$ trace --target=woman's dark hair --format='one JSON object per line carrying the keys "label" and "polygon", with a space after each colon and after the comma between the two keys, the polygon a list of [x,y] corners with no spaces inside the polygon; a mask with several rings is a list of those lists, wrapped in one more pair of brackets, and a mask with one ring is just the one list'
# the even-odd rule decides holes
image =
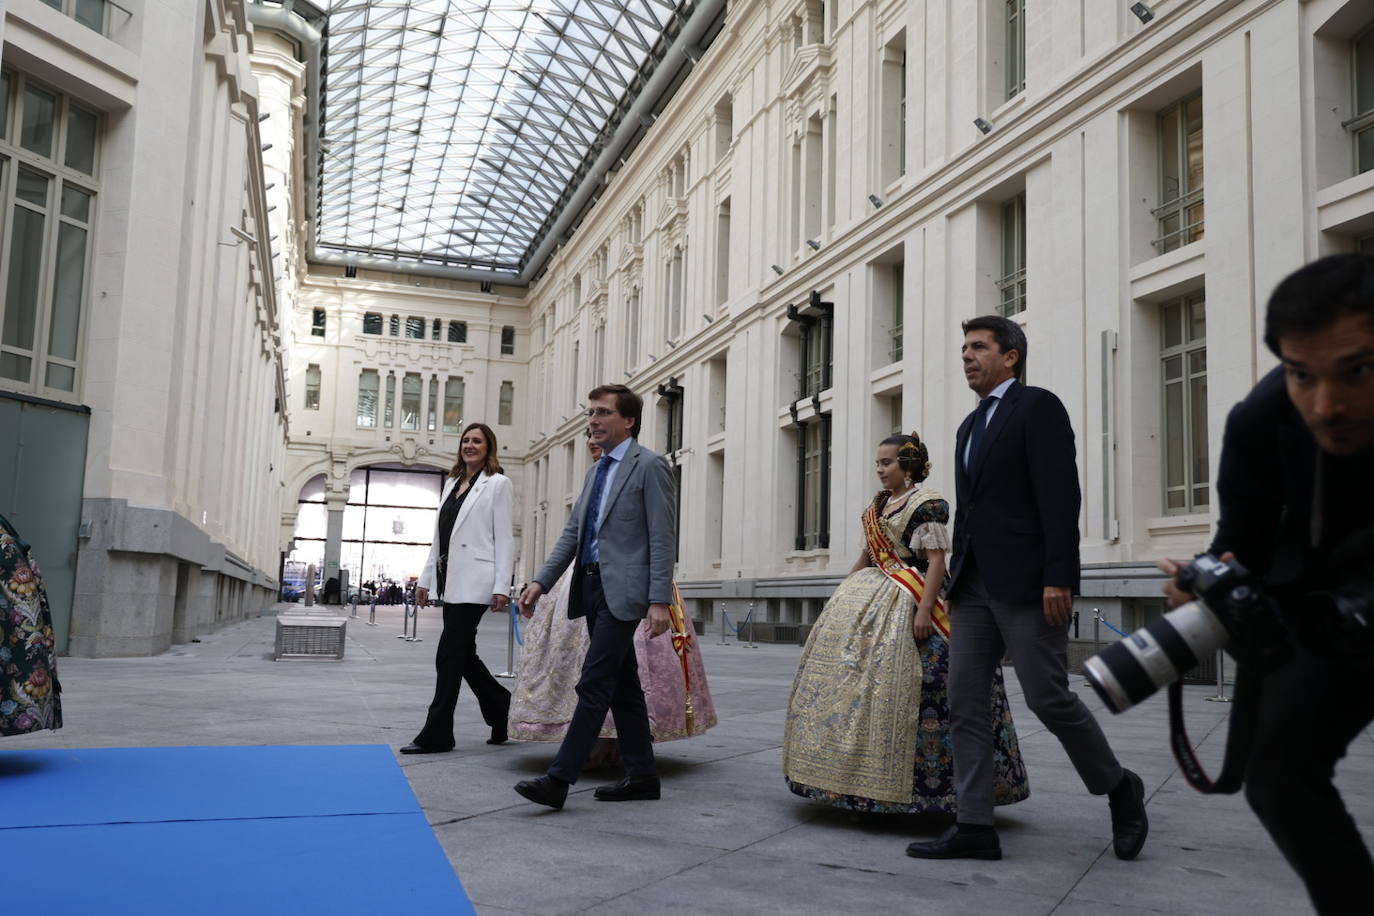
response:
{"label": "woman's dark hair", "polygon": [[1361,315],[1374,321],[1374,256],[1363,254],[1338,254],[1325,257],[1304,266],[1289,275],[1279,283],[1269,299],[1265,321],[1265,342],[1274,354],[1279,355],[1279,340],[1286,337],[1306,335],[1322,330],[1346,314]]}
{"label": "woman's dark hair", "polygon": [[588,395],[589,401],[593,401],[608,395],[612,395],[616,397],[617,412],[633,421],[630,436],[637,439],[640,431],[643,403],[642,399],[632,390],[626,386],[618,384],[604,384],[593,389]]}
{"label": "woman's dark hair", "polygon": [[1015,322],[1005,317],[994,315],[986,315],[967,320],[962,323],[962,329],[965,335],[974,330],[988,330],[992,332],[1001,353],[1017,350],[1019,357],[1013,369],[1016,380],[1023,382],[1028,353],[1026,336],[1023,329]]}
{"label": "woman's dark hair", "polygon": [[925,481],[931,469],[928,450],[915,431],[909,435],[893,435],[882,440],[879,445],[891,445],[897,448],[899,466],[915,482]]}
{"label": "woman's dark hair", "polygon": [[466,466],[462,456],[461,439],[474,429],[481,431],[485,439],[487,447],[487,454],[483,470],[488,475],[503,473],[503,469],[497,457],[497,441],[494,431],[487,425],[479,422],[475,422],[467,425],[462,431],[457,459],[450,471],[448,477],[457,479],[461,483],[466,472]]}

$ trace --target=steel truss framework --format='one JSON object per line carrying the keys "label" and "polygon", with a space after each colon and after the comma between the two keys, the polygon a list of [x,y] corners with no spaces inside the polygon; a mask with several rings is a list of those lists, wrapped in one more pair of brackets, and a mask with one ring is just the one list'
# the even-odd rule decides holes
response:
{"label": "steel truss framework", "polygon": [[520,273],[659,62],[691,10],[689,0],[338,0],[329,7],[325,43],[320,178],[316,202],[315,246],[318,252],[432,265]]}

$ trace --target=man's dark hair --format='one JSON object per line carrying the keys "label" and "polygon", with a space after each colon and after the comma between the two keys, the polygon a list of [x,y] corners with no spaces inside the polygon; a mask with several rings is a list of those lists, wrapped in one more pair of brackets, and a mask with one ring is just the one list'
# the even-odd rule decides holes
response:
{"label": "man's dark hair", "polygon": [[1278,356],[1280,338],[1310,334],[1322,330],[1346,314],[1361,315],[1374,321],[1374,256],[1363,254],[1338,254],[1325,257],[1303,266],[1280,282],[1269,299],[1265,321],[1265,344]]}
{"label": "man's dark hair", "polygon": [[588,395],[589,401],[593,401],[608,395],[615,395],[617,412],[634,421],[630,433],[631,437],[637,438],[640,432],[643,403],[642,399],[635,392],[625,385],[617,384],[604,384],[593,389]]}
{"label": "man's dark hair", "polygon": [[1005,317],[993,315],[986,315],[963,321],[962,329],[966,336],[972,330],[988,330],[992,332],[1001,353],[1017,350],[1019,357],[1014,367],[1014,374],[1017,381],[1024,382],[1025,368],[1027,360],[1027,342],[1023,329],[1015,322]]}

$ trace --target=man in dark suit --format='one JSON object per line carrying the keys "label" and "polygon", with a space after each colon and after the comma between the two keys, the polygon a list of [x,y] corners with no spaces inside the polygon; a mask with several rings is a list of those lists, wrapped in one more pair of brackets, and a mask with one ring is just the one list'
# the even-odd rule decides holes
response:
{"label": "man in dark suit", "polygon": [[990,694],[993,674],[1004,653],[1010,653],[1029,708],[1060,741],[1090,792],[1110,795],[1114,851],[1119,858],[1133,859],[1143,846],[1148,829],[1141,778],[1120,766],[1092,714],[1067,685],[1067,627],[1079,578],[1079,492],[1073,432],[1065,409],[1053,392],[1021,384],[1027,351],[1024,333],[1016,323],[995,315],[965,321],[962,355],[966,380],[981,400],[977,409],[960,426],[956,440],[956,494],[953,558],[948,584],[952,630],[948,682],[958,811],[956,824],[937,840],[909,844],[908,854],[920,858],[1002,858],[993,818]]}
{"label": "man in dark suit", "polygon": [[[1374,862],[1331,779],[1350,743],[1374,722],[1374,693],[1368,684],[1374,652],[1369,629],[1341,619],[1311,594],[1348,588],[1364,579],[1357,591],[1374,594],[1374,357],[1374,257],[1342,253],[1302,267],[1279,284],[1267,305],[1265,342],[1283,364],[1266,375],[1228,416],[1217,478],[1219,517],[1211,554],[1229,553],[1262,581],[1266,593],[1278,601],[1291,634],[1276,669],[1266,672],[1261,659],[1241,654],[1235,714],[1255,696],[1256,720],[1244,777],[1247,800],[1286,858],[1304,881],[1317,912],[1324,914],[1366,912],[1374,879]],[[1170,584],[1166,589],[1173,607],[1192,598]],[[1253,695],[1241,685],[1256,674],[1263,677]],[[1173,576],[1180,564],[1165,560],[1160,567]]]}
{"label": "man in dark suit", "polygon": [[518,783],[514,789],[527,799],[559,809],[590,753],[609,710],[614,718],[626,775],[621,782],[596,789],[595,798],[605,801],[648,800],[660,798],[646,705],[638,674],[632,635],[647,614],[652,638],[669,629],[673,566],[676,549],[674,482],[667,460],[636,442],[643,401],[624,385],[602,385],[589,393],[589,440],[602,450],[602,458],[589,470],[579,500],[546,563],[520,596],[520,611],[529,617],[539,596],[550,589],[569,565],[575,563],[568,616],[586,616],[590,642],[577,686],[578,702],[561,747],[546,775]]}

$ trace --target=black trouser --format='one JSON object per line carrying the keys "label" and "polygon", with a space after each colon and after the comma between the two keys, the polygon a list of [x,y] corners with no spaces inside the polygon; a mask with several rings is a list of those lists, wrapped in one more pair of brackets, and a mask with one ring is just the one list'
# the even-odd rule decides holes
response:
{"label": "black trouser", "polygon": [[1374,887],[1374,862],[1332,782],[1335,765],[1345,754],[1348,746],[1374,719],[1374,694],[1369,685],[1371,666],[1368,659],[1316,657],[1300,648],[1292,659],[1264,679],[1253,748],[1245,779],[1246,798],[1284,855],[1303,880],[1319,914],[1368,913],[1370,887]]}
{"label": "black trouser", "polygon": [[621,621],[611,614],[598,575],[581,576],[581,606],[585,609],[590,641],[576,689],[578,702],[564,739],[548,773],[565,783],[575,783],[605,721],[608,710],[612,713],[626,774],[633,777],[646,777],[656,775],[647,708],[639,679],[633,637],[640,621]]}
{"label": "black trouser", "polygon": [[461,684],[465,679],[476,697],[484,720],[492,729],[504,732],[510,703],[510,692],[495,679],[476,652],[476,631],[488,606],[477,604],[455,604],[443,603],[443,628],[436,653],[435,665],[437,677],[434,697],[429,707],[426,723],[413,742],[423,747],[447,749],[455,745],[453,721]]}

